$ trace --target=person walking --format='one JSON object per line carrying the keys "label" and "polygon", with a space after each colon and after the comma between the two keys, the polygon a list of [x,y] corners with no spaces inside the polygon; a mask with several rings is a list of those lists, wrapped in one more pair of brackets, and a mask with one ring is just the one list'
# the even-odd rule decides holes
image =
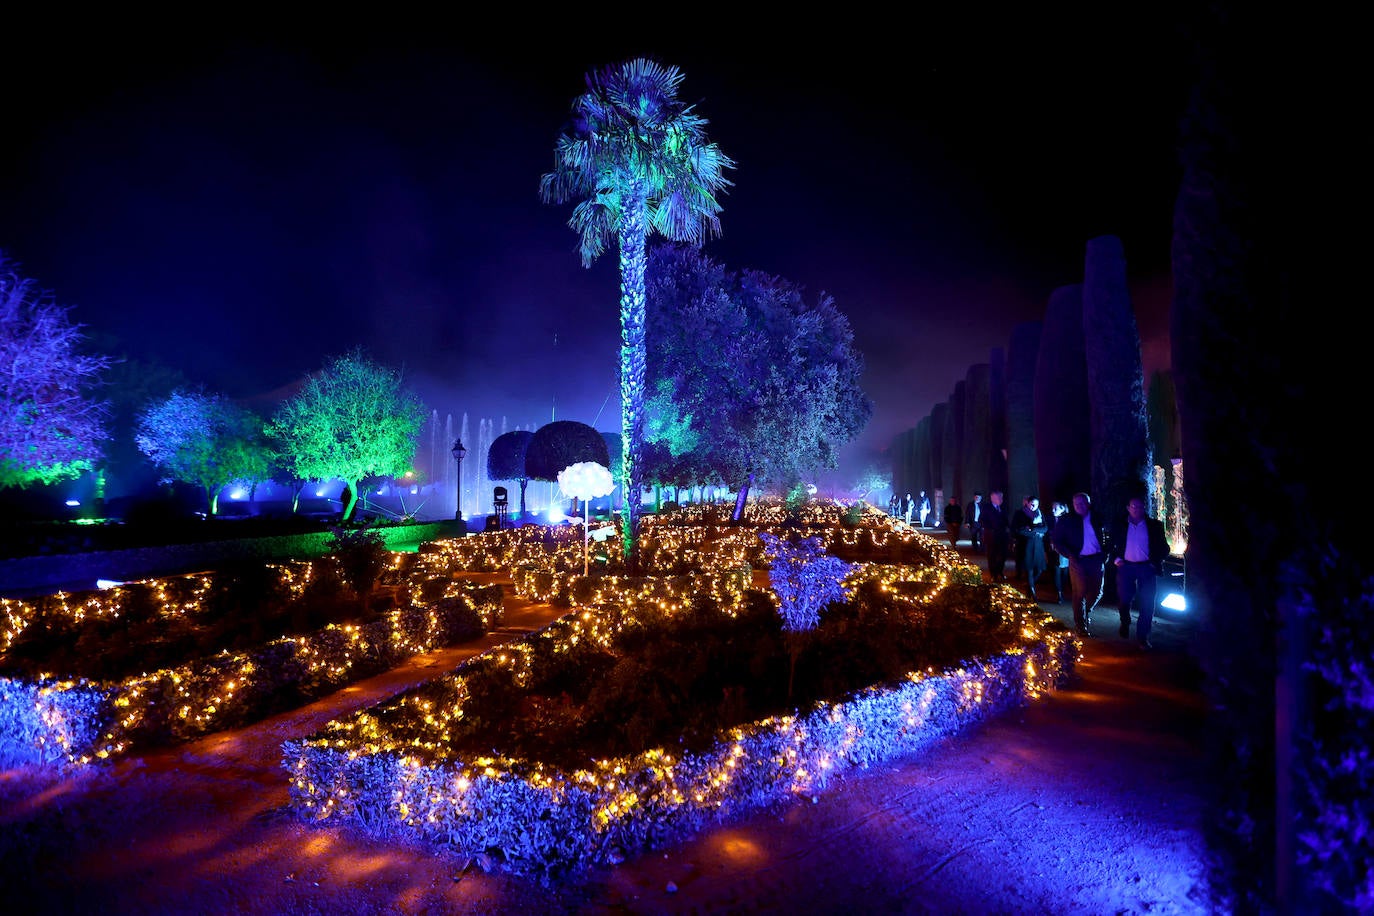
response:
{"label": "person walking", "polygon": [[989,495],[989,504],[983,507],[983,519],[982,532],[987,551],[988,568],[992,581],[999,583],[1006,581],[1005,567],[1010,547],[1010,519],[1004,507],[1002,490],[992,490]]}
{"label": "person walking", "polygon": [[1068,558],[1071,599],[1075,628],[1080,635],[1091,638],[1091,614],[1102,597],[1105,562],[1105,535],[1102,528],[1092,517],[1090,496],[1084,492],[1074,493],[1071,501],[1074,513],[1062,516],[1056,524],[1052,537],[1055,549]]}
{"label": "person walking", "polygon": [[910,526],[915,508],[915,502],[911,494],[907,493],[904,499],[902,509],[905,522]]}
{"label": "person walking", "polygon": [[968,525],[972,550],[977,553],[983,549],[982,523],[982,513],[984,509],[981,492],[975,492],[973,499],[966,508],[964,514],[965,523]]}
{"label": "person walking", "polygon": [[1142,649],[1152,648],[1149,638],[1155,605],[1156,577],[1162,574],[1162,565],[1170,550],[1163,523],[1146,515],[1144,498],[1135,495],[1127,501],[1125,517],[1113,524],[1108,541],[1110,562],[1114,563],[1120,622],[1119,634],[1123,640],[1130,637],[1131,607],[1135,603],[1137,611],[1137,642]]}
{"label": "person walking", "polygon": [[1038,496],[1026,496],[1023,501],[1023,506],[1014,513],[1011,524],[1019,545],[1017,554],[1018,572],[1024,576],[1027,597],[1037,601],[1036,584],[1039,577],[1046,569],[1045,537],[1048,527],[1041,512]]}
{"label": "person walking", "polygon": [[1055,549],[1052,534],[1054,527],[1060,519],[1068,513],[1067,505],[1061,501],[1055,501],[1052,505],[1052,516],[1046,538],[1047,562],[1055,589],[1056,597],[1055,604],[1062,604],[1064,600],[1064,591],[1066,580],[1068,576],[1068,556]]}
{"label": "person walking", "polygon": [[931,509],[931,502],[925,491],[921,490],[917,499],[917,511],[919,515],[919,523],[921,528],[927,527],[927,520],[930,515]]}
{"label": "person walking", "polygon": [[963,514],[957,498],[951,495],[945,508],[944,520],[951,548],[957,546],[963,524]]}

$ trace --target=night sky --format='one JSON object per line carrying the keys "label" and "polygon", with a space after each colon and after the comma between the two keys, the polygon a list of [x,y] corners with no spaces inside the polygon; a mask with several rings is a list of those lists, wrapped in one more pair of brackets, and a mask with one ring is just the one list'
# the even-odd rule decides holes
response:
{"label": "night sky", "polygon": [[756,268],[831,294],[854,328],[876,414],[849,455],[880,448],[919,420],[1022,321],[1040,318],[1053,288],[1080,280],[1086,241],[1106,233],[1123,239],[1148,371],[1167,365],[1168,255],[1177,180],[1176,129],[1193,73],[1184,37],[1173,23],[1149,20],[1001,19],[983,9],[965,14],[915,15],[915,25],[790,23],[775,33],[721,22],[691,39],[667,39],[662,22],[635,30],[559,25],[527,16],[480,31],[431,23],[295,24],[89,22],[83,39],[54,24],[27,24],[12,35],[0,64],[8,111],[0,143],[0,249],[66,305],[99,347],[170,365],[210,389],[243,399],[270,396],[354,345],[398,367],[432,409],[514,427],[570,418],[618,430],[618,275],[614,251],[584,270],[566,207],[541,204],[537,184],[587,70],[642,55],[679,67],[711,137],[737,164],[710,255],[733,269]]}

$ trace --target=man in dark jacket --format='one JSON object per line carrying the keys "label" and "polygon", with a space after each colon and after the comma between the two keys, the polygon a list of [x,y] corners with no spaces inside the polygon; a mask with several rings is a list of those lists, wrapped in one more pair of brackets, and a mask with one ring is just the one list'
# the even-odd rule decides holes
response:
{"label": "man in dark jacket", "polygon": [[1037,600],[1036,585],[1039,576],[1046,568],[1045,536],[1048,528],[1041,511],[1038,496],[1028,496],[1023,499],[1023,506],[1013,514],[1011,525],[1014,537],[1018,575],[1026,578],[1026,594],[1033,600]]}
{"label": "man in dark jacket", "polygon": [[1073,512],[1060,517],[1052,533],[1052,539],[1055,550],[1068,558],[1072,609],[1076,631],[1082,636],[1091,637],[1091,614],[1102,597],[1105,556],[1105,535],[1101,527],[1092,516],[1090,496],[1084,492],[1074,493],[1071,502]]}
{"label": "man in dark jacket", "polygon": [[983,521],[982,514],[985,508],[983,504],[981,492],[975,492],[973,499],[966,507],[964,513],[964,522],[969,527],[971,546],[975,553],[980,552],[984,546],[983,537]]}
{"label": "man in dark jacket", "polygon": [[948,534],[951,547],[956,547],[959,539],[963,522],[963,515],[957,497],[951,496],[944,512],[944,521]]}
{"label": "man in dark jacket", "polygon": [[992,490],[989,495],[989,504],[985,506],[982,515],[982,531],[987,550],[988,566],[989,573],[993,582],[1006,582],[1005,567],[1010,549],[1010,516],[1003,503],[1003,493],[999,490]]}
{"label": "man in dark jacket", "polygon": [[1162,564],[1170,551],[1162,521],[1146,516],[1144,499],[1134,495],[1127,502],[1125,518],[1114,523],[1109,536],[1110,560],[1114,565],[1120,617],[1119,635],[1124,639],[1130,636],[1131,607],[1134,602],[1137,609],[1137,641],[1142,649],[1152,648],[1149,639],[1156,599],[1156,577],[1162,573]]}

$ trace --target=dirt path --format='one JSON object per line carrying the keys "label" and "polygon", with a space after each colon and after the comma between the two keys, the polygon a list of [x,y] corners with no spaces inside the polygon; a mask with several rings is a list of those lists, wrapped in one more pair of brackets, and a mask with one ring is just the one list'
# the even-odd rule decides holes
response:
{"label": "dirt path", "polygon": [[[1100,617],[1073,685],[1018,712],[1002,716],[914,758],[846,776],[814,802],[758,815],[557,889],[478,870],[459,858],[400,842],[380,842],[343,827],[303,825],[287,809],[286,777],[280,766],[280,742],[313,732],[329,719],[395,694],[514,634],[536,629],[559,613],[549,606],[508,599],[505,628],[475,646],[430,654],[296,711],[167,751],[124,760],[104,771],[56,781],[20,771],[0,772],[0,896],[8,913],[345,914],[422,913],[1146,913],[1205,913],[1201,830],[1204,708],[1196,668],[1187,651],[1192,626],[1186,618],[1158,619],[1151,654],[1115,637],[1115,611]],[[1068,607],[1046,607],[1066,619]]]}

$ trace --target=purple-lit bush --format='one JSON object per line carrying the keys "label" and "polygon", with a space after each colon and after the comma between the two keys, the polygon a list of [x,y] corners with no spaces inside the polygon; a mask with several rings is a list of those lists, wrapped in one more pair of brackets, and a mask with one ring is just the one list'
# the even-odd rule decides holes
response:
{"label": "purple-lit bush", "polygon": [[770,562],[769,579],[778,601],[784,639],[787,644],[789,659],[788,694],[791,698],[796,664],[805,644],[806,637],[819,625],[821,611],[829,605],[847,600],[848,594],[843,580],[852,570],[851,565],[832,556],[825,555],[816,536],[791,542],[765,531],[758,533]]}
{"label": "purple-lit bush", "polygon": [[502,869],[550,878],[587,865],[609,864],[751,810],[820,792],[838,772],[907,754],[994,712],[1025,702],[1056,686],[1076,662],[1078,645],[1067,629],[1010,588],[983,585],[977,570],[862,564],[842,583],[851,599],[828,606],[798,662],[795,703],[783,690],[789,659],[776,594],[749,588],[736,603],[712,598],[613,600],[577,608],[533,636],[486,652],[445,675],[378,706],[329,723],[318,734],[284,745],[292,804],[305,818],[349,820],[380,836],[413,835],[468,855],[487,855]]}
{"label": "purple-lit bush", "polygon": [[1293,597],[1304,627],[1315,636],[1305,666],[1320,708],[1311,718],[1311,731],[1299,737],[1305,753],[1298,776],[1299,792],[1297,836],[1300,847],[1297,861],[1314,885],[1350,912],[1374,912],[1374,807],[1374,757],[1368,736],[1374,735],[1374,633],[1368,624],[1374,612],[1374,581],[1350,561],[1331,552],[1321,558],[1321,580]]}
{"label": "purple-lit bush", "polygon": [[848,596],[843,580],[852,570],[852,566],[835,557],[826,555],[817,538],[813,537],[791,542],[765,531],[758,533],[770,562],[769,575],[770,583],[779,600],[784,632],[796,633],[814,630],[819,622],[821,612],[827,605],[844,601]]}

